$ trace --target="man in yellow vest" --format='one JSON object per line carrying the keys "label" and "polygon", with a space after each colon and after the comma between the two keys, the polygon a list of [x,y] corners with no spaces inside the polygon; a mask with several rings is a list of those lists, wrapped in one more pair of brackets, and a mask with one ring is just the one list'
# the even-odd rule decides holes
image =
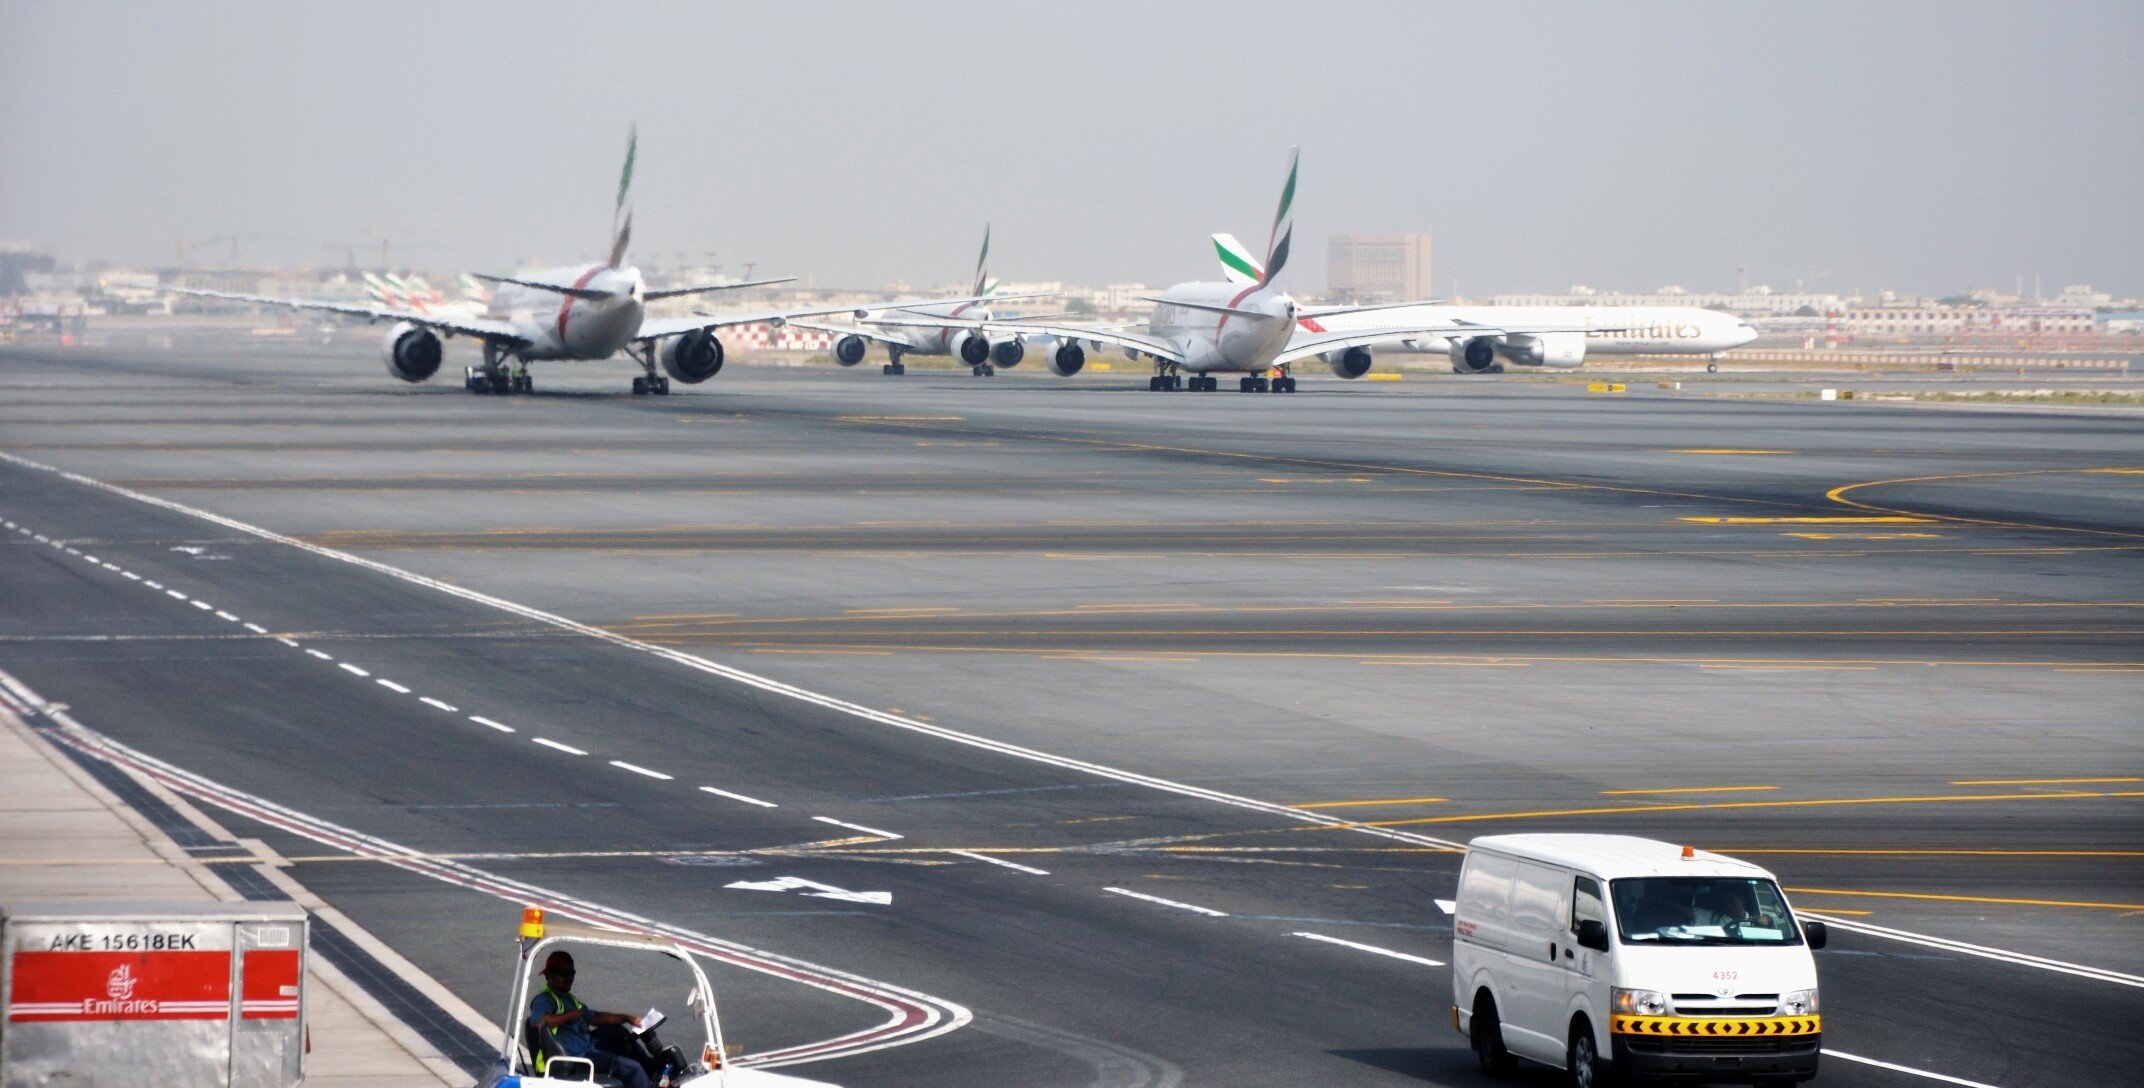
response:
{"label": "man in yellow vest", "polygon": [[537,1029],[552,1035],[565,1055],[590,1059],[597,1073],[617,1079],[625,1088],[651,1088],[648,1073],[637,1060],[598,1046],[594,1033],[595,1028],[621,1028],[626,1025],[638,1026],[641,1018],[621,1013],[596,1011],[584,1005],[571,991],[576,973],[572,955],[560,949],[549,953],[542,974],[547,986],[530,1002],[528,1022]]}

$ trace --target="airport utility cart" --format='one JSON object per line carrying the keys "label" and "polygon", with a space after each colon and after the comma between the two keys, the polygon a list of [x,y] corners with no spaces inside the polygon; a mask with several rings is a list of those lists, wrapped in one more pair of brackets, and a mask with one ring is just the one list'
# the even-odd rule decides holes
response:
{"label": "airport utility cart", "polygon": [[531,907],[523,911],[516,971],[502,1033],[501,1054],[490,1071],[478,1083],[478,1088],[615,1088],[619,1082],[597,1074],[591,1059],[558,1054],[545,1033],[530,1023],[530,1006],[541,967],[552,951],[580,946],[649,953],[679,962],[691,980],[686,1005],[697,1017],[703,1043],[696,1059],[689,1058],[670,1075],[672,1088],[835,1088],[825,1083],[732,1064],[739,1050],[724,1042],[713,986],[696,960],[674,941],[644,932],[612,929],[547,918],[543,909]]}
{"label": "airport utility cart", "polygon": [[107,1088],[169,1088],[179,1085],[233,1088],[288,1088],[302,1082],[305,1064],[307,915],[291,903],[66,902],[0,906],[0,1085],[10,1088],[79,1085]]}

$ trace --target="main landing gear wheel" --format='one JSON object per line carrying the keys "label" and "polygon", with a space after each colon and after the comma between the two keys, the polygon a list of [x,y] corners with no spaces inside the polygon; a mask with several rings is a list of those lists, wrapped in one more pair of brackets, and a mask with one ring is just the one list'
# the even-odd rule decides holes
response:
{"label": "main landing gear wheel", "polygon": [[1239,391],[1244,392],[1260,393],[1280,390],[1273,387],[1267,378],[1260,376],[1243,376],[1239,381]]}
{"label": "main landing gear wheel", "polygon": [[[1150,378],[1150,391],[1176,391],[1183,388],[1183,379],[1178,375],[1171,374],[1167,375],[1157,375]],[[1193,388],[1197,387],[1197,378],[1192,378]]]}
{"label": "main landing gear wheel", "polygon": [[1284,376],[1272,379],[1270,391],[1274,393],[1296,393],[1296,379],[1290,376]]}
{"label": "main landing gear wheel", "polygon": [[1709,362],[1706,367],[1706,373],[1717,373],[1719,368],[1717,362]]}
{"label": "main landing gear wheel", "polygon": [[664,377],[635,377],[633,381],[632,390],[635,395],[667,395],[669,391],[669,380]]}
{"label": "main landing gear wheel", "polygon": [[882,369],[882,374],[889,376],[900,376],[905,374],[905,366],[897,360],[885,364]]}
{"label": "main landing gear wheel", "polygon": [[1189,381],[1189,388],[1194,391],[1205,391],[1209,392],[1218,390],[1218,379],[1210,375],[1194,375]]}
{"label": "main landing gear wheel", "polygon": [[973,376],[984,377],[994,376],[996,372],[995,367],[990,364],[986,363],[972,367]]}

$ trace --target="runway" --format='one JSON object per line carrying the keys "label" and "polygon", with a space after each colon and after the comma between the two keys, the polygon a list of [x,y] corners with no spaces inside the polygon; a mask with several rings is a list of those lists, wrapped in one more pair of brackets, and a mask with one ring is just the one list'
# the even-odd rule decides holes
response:
{"label": "runway", "polygon": [[[170,341],[0,348],[0,667],[118,745],[305,820],[227,819],[291,860],[292,875],[487,1013],[500,1003],[518,906],[482,885],[509,880],[903,991],[944,1025],[797,1069],[843,1085],[1483,1084],[1448,1020],[1453,843],[1505,830],[1621,830],[1737,853],[1777,871],[1798,906],[1840,922],[1823,974],[1827,1084],[2120,1082],[2144,1055],[2144,820],[2143,448],[2134,418],[1900,408],[1451,379],[1373,385],[1306,378],[1297,396],[1148,394],[1137,375],[870,373],[741,365],[669,399],[623,397],[624,366],[538,370],[539,394],[506,400],[390,381],[364,346],[266,347],[181,334]],[[883,1009],[748,967],[718,967],[730,1037],[763,1054],[874,1029]],[[401,863],[323,843],[353,832],[408,850]]]}

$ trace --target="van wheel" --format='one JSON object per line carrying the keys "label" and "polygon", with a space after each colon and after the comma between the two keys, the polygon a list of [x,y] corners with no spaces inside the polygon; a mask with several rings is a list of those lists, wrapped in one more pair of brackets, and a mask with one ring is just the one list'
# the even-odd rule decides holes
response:
{"label": "van wheel", "polygon": [[1491,1077],[1509,1076],[1516,1068],[1517,1060],[1505,1047],[1494,1001],[1485,994],[1479,1001],[1471,1022],[1471,1044],[1482,1072]]}
{"label": "van wheel", "polygon": [[1567,1083],[1574,1088],[1601,1088],[1609,1082],[1607,1066],[1600,1059],[1590,1024],[1582,1019],[1575,1021],[1567,1045],[1566,1058]]}

